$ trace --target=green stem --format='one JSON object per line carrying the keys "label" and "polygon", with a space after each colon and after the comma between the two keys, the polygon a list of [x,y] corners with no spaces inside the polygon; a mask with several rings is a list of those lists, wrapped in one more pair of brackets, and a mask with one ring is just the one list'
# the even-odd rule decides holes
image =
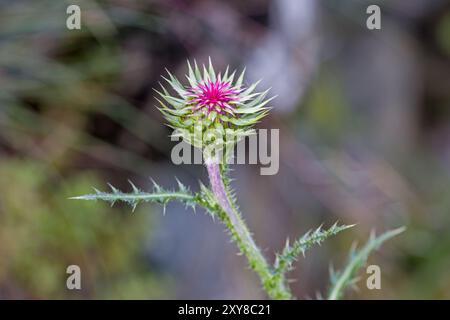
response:
{"label": "green stem", "polygon": [[219,164],[213,161],[207,161],[206,166],[211,186],[212,191],[222,211],[219,217],[230,232],[233,239],[236,243],[243,254],[247,257],[250,267],[259,275],[262,284],[269,297],[273,299],[291,299],[292,295],[284,283],[280,284],[272,269],[256,244],[253,239],[234,202],[230,196],[230,191],[225,187],[224,178]]}

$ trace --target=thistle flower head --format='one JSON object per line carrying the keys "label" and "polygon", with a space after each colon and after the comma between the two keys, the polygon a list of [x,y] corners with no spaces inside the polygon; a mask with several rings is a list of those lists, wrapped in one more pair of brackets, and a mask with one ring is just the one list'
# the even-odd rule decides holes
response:
{"label": "thistle flower head", "polygon": [[255,92],[258,82],[246,87],[243,83],[245,68],[237,79],[235,79],[236,72],[229,73],[228,67],[224,73],[216,74],[210,59],[208,67],[203,65],[202,72],[195,61],[193,67],[188,63],[187,85],[183,85],[179,80],[168,71],[168,77],[163,77],[173,91],[173,95],[161,84],[162,92],[156,91],[159,95],[160,110],[168,122],[169,126],[176,130],[185,141],[200,148],[206,145],[202,135],[208,130],[213,129],[225,135],[234,137],[238,139],[252,133],[251,127],[267,114],[269,109],[266,105],[272,98],[266,99],[268,91],[260,92]]}
{"label": "thistle flower head", "polygon": [[225,111],[231,115],[234,115],[233,110],[235,107],[235,103],[239,101],[239,93],[242,89],[233,88],[231,83],[222,81],[220,77],[214,81],[210,80],[198,83],[195,87],[189,88],[190,93],[188,96],[193,99],[189,102],[193,105],[193,112],[201,110],[203,113],[208,114],[212,112],[216,112],[221,115],[225,115]]}

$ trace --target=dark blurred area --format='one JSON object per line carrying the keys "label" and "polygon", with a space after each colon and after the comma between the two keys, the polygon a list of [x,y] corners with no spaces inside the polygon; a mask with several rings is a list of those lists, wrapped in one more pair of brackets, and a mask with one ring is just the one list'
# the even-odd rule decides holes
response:
{"label": "dark blurred area", "polygon": [[[258,165],[234,165],[232,173],[240,207],[255,237],[271,261],[284,244],[287,235],[291,240],[312,228],[339,222],[358,225],[308,252],[291,273],[294,294],[300,298],[315,297],[317,292],[325,292],[329,283],[328,266],[341,267],[354,240],[363,243],[373,228],[379,232],[406,224],[406,233],[390,242],[370,258],[370,262],[382,267],[382,290],[365,290],[364,270],[358,292],[349,293],[348,298],[391,299],[450,299],[450,84],[450,3],[442,0],[342,1],[308,0],[186,1],[182,0],[40,1],[0,1],[0,299],[24,298],[149,299],[157,298],[226,299],[265,298],[258,280],[223,231],[223,227],[199,210],[195,213],[175,203],[168,206],[165,216],[159,206],[141,205],[133,214],[128,207],[68,200],[70,196],[90,193],[93,187],[106,190],[106,181],[129,191],[128,178],[144,189],[151,189],[150,177],[167,187],[176,186],[175,176],[196,191],[199,180],[207,181],[202,165],[172,165],[170,131],[155,106],[154,91],[166,68],[184,80],[187,59],[205,63],[210,56],[217,69],[247,67],[247,83],[262,79],[260,90],[271,87],[271,95],[277,95],[271,113],[258,127],[280,129],[280,170],[276,176],[260,176]],[[66,266],[78,264],[82,271],[82,291],[71,291],[66,288]],[[382,9],[381,31],[366,29],[366,7],[377,3]],[[82,30],[66,29],[66,7],[72,3],[81,7]]]}

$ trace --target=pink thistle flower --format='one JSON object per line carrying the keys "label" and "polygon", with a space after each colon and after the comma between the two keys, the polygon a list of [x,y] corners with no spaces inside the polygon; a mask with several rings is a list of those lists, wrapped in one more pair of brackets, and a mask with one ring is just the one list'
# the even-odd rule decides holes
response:
{"label": "pink thistle flower", "polygon": [[208,81],[199,83],[195,86],[189,89],[188,97],[192,98],[191,102],[193,106],[193,111],[201,110],[205,113],[209,113],[215,111],[220,114],[225,114],[226,111],[232,115],[235,108],[235,103],[240,101],[239,94],[242,90],[235,88],[233,88],[231,82],[224,82],[219,78],[214,81],[208,80]]}

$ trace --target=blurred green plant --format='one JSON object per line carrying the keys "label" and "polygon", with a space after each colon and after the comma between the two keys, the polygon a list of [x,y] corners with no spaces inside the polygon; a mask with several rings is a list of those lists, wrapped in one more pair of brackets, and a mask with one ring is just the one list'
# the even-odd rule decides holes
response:
{"label": "blurred green plant", "polygon": [[328,298],[330,300],[338,300],[343,296],[345,288],[354,286],[358,280],[356,276],[357,271],[365,265],[370,254],[374,250],[378,249],[382,243],[394,237],[403,232],[406,228],[402,227],[397,229],[391,230],[384,233],[377,237],[373,232],[365,246],[358,250],[354,246],[349,255],[348,261],[345,267],[342,271],[338,272],[331,270],[331,286]]}
{"label": "blurred green plant", "polygon": [[[80,192],[97,180],[92,174],[80,174],[61,180],[57,173],[44,164],[25,160],[12,160],[2,159],[0,163],[0,252],[3,260],[0,266],[0,292],[9,298],[35,298],[58,299],[83,298],[142,299],[167,298],[170,281],[163,276],[156,276],[146,264],[141,250],[150,222],[147,215],[132,216],[110,211],[107,205],[95,206],[88,203],[78,203],[67,201],[67,197],[75,192]],[[82,289],[70,291],[66,287],[66,267],[72,264],[79,265],[82,273]]]}

